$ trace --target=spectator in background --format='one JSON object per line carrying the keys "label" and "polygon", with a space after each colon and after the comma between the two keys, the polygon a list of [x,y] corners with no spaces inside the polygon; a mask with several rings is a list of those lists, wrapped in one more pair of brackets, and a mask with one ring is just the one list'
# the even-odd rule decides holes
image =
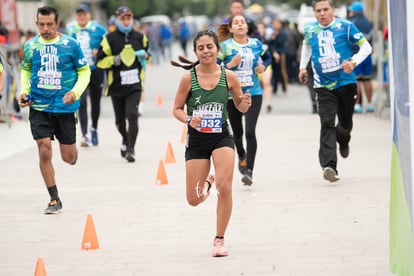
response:
{"label": "spectator in background", "polygon": [[269,49],[272,56],[272,61],[273,83],[273,93],[277,93],[278,87],[278,83],[281,83],[283,93],[287,92],[288,79],[286,71],[286,53],[288,36],[286,32],[283,28],[283,25],[281,21],[275,18],[272,22],[273,32],[272,36],[269,42]]}
{"label": "spectator in background", "polygon": [[160,64],[160,57],[161,53],[160,48],[160,31],[158,23],[150,22],[147,25],[146,30],[146,34],[148,41],[148,49],[150,54],[152,58],[151,57],[152,64],[156,65]]}
{"label": "spectator in background", "polygon": [[6,73],[4,68],[3,66],[2,59],[0,56],[0,99],[1,101],[3,89],[5,85],[6,81]]}
{"label": "spectator in background", "polygon": [[173,33],[170,27],[163,23],[161,23],[160,29],[161,49],[162,54],[164,59],[169,61],[171,59],[172,55],[172,49]]}
{"label": "spectator in background", "polygon": [[2,24],[0,20],[0,44],[6,44],[8,39],[8,32],[7,28],[3,25]]}
{"label": "spectator in background", "polygon": [[[87,60],[91,70],[91,78],[87,90],[82,94],[80,106],[78,113],[82,135],[81,146],[86,147],[91,144],[97,147],[98,143],[98,135],[97,131],[98,127],[98,121],[100,116],[101,104],[101,99],[103,91],[104,75],[104,71],[101,69],[96,67],[96,55],[100,44],[106,32],[106,28],[96,22],[91,20],[91,11],[89,6],[85,4],[81,4],[76,7],[76,18],[77,22],[67,28],[66,33],[78,41]],[[87,98],[89,94],[91,109],[91,118],[92,122],[90,130],[90,139],[88,133],[88,116],[87,107],[88,103]]]}
{"label": "spectator in background", "polygon": [[179,36],[180,44],[181,48],[183,51],[184,56],[187,56],[187,46],[188,40],[190,37],[190,30],[188,25],[184,19],[179,23]]}
{"label": "spectator in background", "polygon": [[[259,77],[263,90],[264,99],[266,107],[266,110],[269,114],[272,110],[272,87],[271,83],[272,75],[272,68],[271,66],[267,66],[265,71],[259,75]],[[259,22],[257,25],[258,31],[260,35],[261,40],[263,44],[266,49],[269,49],[268,42],[269,44],[268,38],[266,25],[262,22]]]}
{"label": "spectator in background", "polygon": [[[255,38],[260,39],[260,34],[256,25],[253,19],[249,16],[245,14],[245,5],[243,0],[232,0],[230,4],[230,15],[233,16],[238,15],[242,15],[246,17],[248,28],[248,36],[251,37]],[[223,23],[229,23],[230,17],[228,17],[224,19]]]}
{"label": "spectator in background", "polygon": [[[371,79],[373,70],[372,55],[370,54],[364,61],[355,68],[354,72],[356,76],[357,80],[357,96],[356,103],[354,108],[356,113],[362,113],[363,110],[362,105],[362,89],[365,93],[367,103],[366,112],[374,112],[374,106],[372,102],[373,91]],[[362,3],[358,1],[354,1],[348,8],[349,14],[349,20],[354,23],[357,28],[358,28],[372,46],[373,30],[372,25],[367,18],[363,13],[364,7]]]}
{"label": "spectator in background", "polygon": [[299,60],[298,56],[300,47],[303,40],[303,35],[299,32],[297,23],[292,24],[293,27],[289,27],[289,22],[285,22],[284,24],[286,32],[288,35],[287,47],[286,52],[286,70],[289,82],[290,83],[299,83],[297,78],[299,70]]}
{"label": "spectator in background", "polygon": [[[3,56],[1,54],[0,59],[0,99],[1,101],[3,94],[2,96],[3,89],[6,83],[6,74],[3,65],[2,60]],[[2,25],[0,20],[0,44],[6,44],[7,42],[7,29],[3,26]],[[1,112],[1,104],[0,106],[0,114]]]}
{"label": "spectator in background", "polygon": [[385,103],[388,108],[390,105],[389,83],[389,55],[388,36],[388,26],[385,26],[383,32],[384,47],[383,64],[383,86],[386,92],[386,101]]}

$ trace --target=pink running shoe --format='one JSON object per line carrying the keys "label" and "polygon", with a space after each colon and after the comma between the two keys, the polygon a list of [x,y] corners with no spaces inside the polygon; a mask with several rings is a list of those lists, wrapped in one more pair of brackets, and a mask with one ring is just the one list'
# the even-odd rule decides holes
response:
{"label": "pink running shoe", "polygon": [[215,238],[213,244],[214,247],[212,256],[215,257],[223,257],[228,256],[228,254],[227,250],[224,246],[224,239],[222,238]]}

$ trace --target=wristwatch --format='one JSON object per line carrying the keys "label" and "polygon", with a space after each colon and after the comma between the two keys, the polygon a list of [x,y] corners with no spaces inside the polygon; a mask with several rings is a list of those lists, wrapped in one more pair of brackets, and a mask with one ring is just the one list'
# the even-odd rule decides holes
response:
{"label": "wristwatch", "polygon": [[192,119],[192,116],[188,116],[186,120],[187,124],[191,124],[190,123]]}
{"label": "wristwatch", "polygon": [[350,62],[351,60],[351,62],[354,66],[355,68],[357,66],[357,62],[356,61],[351,59]]}

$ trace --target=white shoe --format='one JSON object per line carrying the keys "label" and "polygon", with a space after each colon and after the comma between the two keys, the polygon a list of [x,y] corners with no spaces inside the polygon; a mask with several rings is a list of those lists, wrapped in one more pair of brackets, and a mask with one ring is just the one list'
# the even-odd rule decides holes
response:
{"label": "white shoe", "polygon": [[329,167],[325,167],[323,171],[323,175],[324,179],[331,182],[335,182],[339,180],[340,179],[337,175],[336,171],[333,168]]}

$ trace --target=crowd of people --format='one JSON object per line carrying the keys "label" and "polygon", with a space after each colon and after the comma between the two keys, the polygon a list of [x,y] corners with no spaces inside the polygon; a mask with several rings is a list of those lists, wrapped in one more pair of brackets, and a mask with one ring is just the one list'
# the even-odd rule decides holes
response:
{"label": "crowd of people", "polygon": [[[313,113],[318,113],[320,119],[319,158],[323,179],[332,182],[339,181],[337,151],[344,159],[349,156],[354,112],[359,112],[361,90],[366,93],[368,113],[373,111],[371,77],[372,73],[371,40],[372,27],[363,15],[363,5],[357,1],[349,6],[350,20],[335,17],[332,0],[317,0],[312,4],[316,21],[307,25],[302,35],[296,27],[275,18],[268,27],[262,22],[255,22],[245,13],[243,0],[232,0],[229,9],[230,15],[213,29],[206,29],[196,32],[192,42],[196,61],[189,60],[187,45],[191,35],[186,21],[180,21],[179,36],[182,56],[171,64],[188,70],[179,81],[173,108],[173,115],[188,127],[185,155],[186,183],[186,195],[189,205],[196,206],[206,200],[214,184],[218,193],[217,202],[216,234],[213,239],[213,257],[221,257],[229,255],[223,241],[231,217],[233,170],[237,155],[237,165],[244,185],[252,186],[257,149],[260,139],[255,132],[264,100],[267,112],[272,112],[271,95],[278,92],[279,83],[283,93],[287,93],[289,83],[301,82],[308,85]],[[150,24],[136,28],[133,11],[128,7],[120,5],[111,18],[112,29],[93,21],[90,7],[84,3],[75,8],[76,23],[67,26],[63,33],[59,31],[59,11],[49,6],[38,8],[36,25],[39,35],[28,36],[21,51],[19,108],[29,108],[30,130],[38,148],[39,167],[50,198],[44,214],[58,214],[63,206],[57,187],[52,159],[52,140],[58,140],[62,161],[75,166],[78,156],[76,135],[78,126],[81,132],[80,147],[99,146],[98,127],[102,94],[109,96],[113,106],[115,126],[120,135],[120,156],[129,163],[135,162],[135,147],[139,131],[139,107],[143,99],[147,62],[158,65],[161,58],[171,61],[174,32],[165,24],[156,25]],[[5,84],[4,60],[0,60],[0,92]],[[88,101],[92,110],[88,115]]]}

